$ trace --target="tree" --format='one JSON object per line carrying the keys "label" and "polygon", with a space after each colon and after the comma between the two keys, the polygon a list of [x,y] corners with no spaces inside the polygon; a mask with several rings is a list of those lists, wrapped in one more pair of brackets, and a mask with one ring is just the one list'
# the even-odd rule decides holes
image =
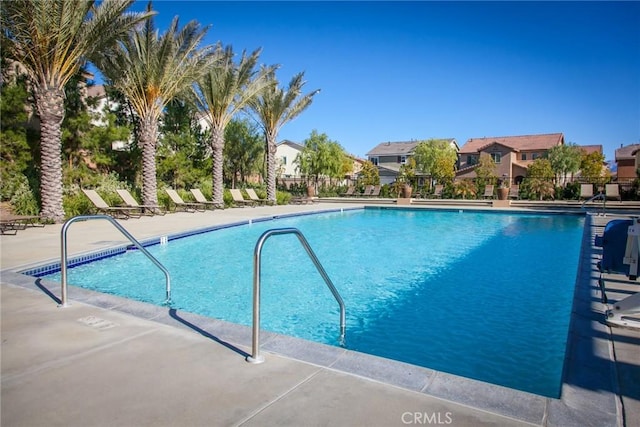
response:
{"label": "tree", "polygon": [[549,181],[553,180],[555,175],[549,159],[542,158],[538,158],[531,163],[527,168],[527,178],[536,178]]}
{"label": "tree", "polygon": [[0,131],[0,200],[10,200],[16,192],[21,183],[25,180],[29,167],[33,160],[27,136],[27,125],[28,115],[25,106],[27,105],[28,95],[24,79],[16,79],[15,82],[4,82],[0,88]]}
{"label": "tree", "polygon": [[447,140],[431,139],[429,140],[420,142],[416,147],[414,151],[414,158],[416,162],[416,167],[417,171],[433,178],[436,182],[451,181],[455,176],[455,165],[457,161],[457,154],[455,150]]}
{"label": "tree", "polygon": [[236,188],[236,180],[239,175],[241,181],[244,182],[246,177],[250,174],[259,172],[264,156],[264,146],[263,139],[254,125],[247,120],[241,120],[233,119],[227,126],[225,130],[224,161],[225,174],[231,183],[232,188]]}
{"label": "tree", "polygon": [[120,0],[104,1],[98,4],[90,0],[14,0],[0,2],[3,33],[3,50],[7,49],[7,57],[21,64],[30,81],[40,122],[41,132],[41,189],[42,217],[61,223],[64,218],[62,195],[61,125],[64,118],[64,89],[68,81],[76,74],[83,63],[116,41],[141,21],[153,13],[122,13],[132,4],[133,0]]}
{"label": "tree", "polygon": [[193,104],[183,99],[175,98],[166,105],[161,126],[161,134],[158,141],[157,152],[157,175],[159,180],[175,188],[181,188],[193,186],[208,175],[204,160],[207,152],[207,139],[203,133],[197,121],[197,110]]}
{"label": "tree", "polygon": [[568,144],[557,145],[548,150],[547,157],[556,176],[557,181],[562,182],[563,185],[566,184],[566,179],[568,174],[573,174],[580,169],[581,157],[581,149],[575,144],[570,143]]}
{"label": "tree", "polygon": [[336,178],[341,177],[343,169],[345,153],[343,148],[337,142],[330,140],[325,133],[319,134],[317,130],[313,130],[309,138],[303,141],[303,149],[297,156],[296,161],[302,174],[314,178],[314,182],[316,187],[320,176],[326,176],[332,178]]}
{"label": "tree", "polygon": [[66,172],[63,167],[63,176],[70,171],[77,167],[83,160],[86,154],[82,150],[84,137],[92,128],[91,118],[86,104],[83,98],[82,89],[86,84],[86,71],[84,67],[80,67],[78,71],[67,83],[65,87],[64,107],[65,109],[64,117],[61,127],[61,138],[63,157],[66,157],[67,165]]}
{"label": "tree", "polygon": [[476,182],[477,188],[481,189],[482,188],[487,185],[494,185],[497,179],[496,170],[496,166],[495,162],[491,156],[487,153],[481,153],[475,170],[477,178]]}
{"label": "tree", "polygon": [[366,161],[362,164],[362,168],[359,174],[359,178],[361,185],[380,185],[379,171],[377,167],[370,161]]}
{"label": "tree", "polygon": [[218,44],[216,51],[219,58],[214,65],[198,81],[194,92],[197,104],[202,111],[206,113],[206,117],[211,129],[211,145],[213,161],[213,169],[212,174],[213,186],[212,196],[213,202],[222,205],[224,204],[223,195],[223,154],[225,142],[224,136],[226,127],[236,114],[261,92],[268,83],[265,77],[272,68],[262,68],[259,72],[255,69],[261,50],[255,50],[249,57],[244,50],[238,64],[234,64],[234,55],[231,45],[224,49]]}
{"label": "tree", "polygon": [[530,196],[537,197],[541,200],[546,197],[552,196],[554,192],[553,180],[555,176],[550,160],[545,158],[538,158],[531,163],[527,168],[527,177],[523,182],[521,188],[522,193]]}
{"label": "tree", "polygon": [[267,199],[275,203],[276,199],[276,163],[275,159],[277,135],[282,126],[302,113],[311,103],[313,98],[319,91],[318,89],[302,96],[302,88],[306,82],[303,79],[304,73],[299,73],[292,78],[286,90],[279,87],[274,70],[270,70],[266,75],[267,85],[261,94],[249,104],[251,109],[257,117],[263,128],[266,141],[267,169]]}
{"label": "tree", "polygon": [[610,180],[610,176],[608,171],[604,172],[604,155],[598,152],[587,153],[583,151],[580,167],[582,177],[586,182],[598,184],[602,184]]}
{"label": "tree", "polygon": [[[191,86],[211,65],[216,56],[212,46],[198,47],[209,27],[202,27],[195,21],[190,21],[180,30],[178,26],[178,17],[175,17],[166,31],[161,37],[155,27],[152,19],[148,19],[143,26],[133,31],[120,43],[104,54],[97,63],[103,74],[110,80],[111,84],[127,98],[139,120],[139,127],[137,131],[138,145],[142,148],[143,178],[143,205],[157,205],[156,152],[157,146],[159,120],[168,102],[187,91]],[[151,2],[146,9],[151,14]]]}

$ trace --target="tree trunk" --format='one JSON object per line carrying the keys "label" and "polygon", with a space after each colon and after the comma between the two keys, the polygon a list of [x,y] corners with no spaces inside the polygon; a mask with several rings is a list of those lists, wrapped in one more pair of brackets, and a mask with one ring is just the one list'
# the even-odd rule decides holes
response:
{"label": "tree trunk", "polygon": [[211,143],[213,164],[212,177],[212,201],[222,206],[224,203],[224,197],[223,174],[224,174],[223,165],[224,135],[224,127],[214,125],[211,129]]}
{"label": "tree trunk", "polygon": [[267,199],[275,204],[277,200],[276,195],[276,173],[275,156],[277,149],[276,142],[276,135],[268,133],[267,138]]}
{"label": "tree trunk", "polygon": [[157,132],[158,120],[151,115],[140,120],[140,133],[139,140],[142,146],[143,166],[143,203],[147,205],[157,205],[157,188],[156,165],[156,154]]}
{"label": "tree trunk", "polygon": [[62,171],[61,126],[64,116],[64,92],[63,88],[44,86],[36,86],[34,89],[38,114],[40,119],[41,133],[41,181],[40,186],[42,207],[40,216],[58,223],[63,222],[65,217],[63,205]]}

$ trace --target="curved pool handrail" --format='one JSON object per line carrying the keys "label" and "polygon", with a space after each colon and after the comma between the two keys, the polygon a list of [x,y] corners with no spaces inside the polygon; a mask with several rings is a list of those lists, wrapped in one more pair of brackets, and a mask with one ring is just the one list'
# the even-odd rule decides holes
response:
{"label": "curved pool handrail", "polygon": [[164,273],[166,281],[166,299],[165,304],[171,304],[171,293],[170,276],[168,270],[151,254],[121,225],[112,217],[106,215],[80,215],[69,219],[63,224],[61,232],[61,300],[60,307],[68,307],[67,298],[67,231],[71,224],[77,222],[98,219],[103,219],[108,221],[112,224],[133,244],[144,254]]}
{"label": "curved pool handrail", "polygon": [[274,235],[291,234],[295,234],[301,243],[338,303],[340,308],[340,338],[341,342],[344,340],[346,327],[346,318],[344,302],[334,285],[304,236],[297,228],[281,228],[279,229],[272,229],[265,231],[257,241],[254,252],[253,304],[253,323],[252,346],[252,354],[246,358],[247,361],[255,364],[264,362],[264,357],[259,354],[260,350],[259,336],[260,332],[260,286],[261,254],[263,245],[268,238]]}
{"label": "curved pool handrail", "polygon": [[585,204],[592,201],[599,199],[603,200],[602,210],[603,214],[605,213],[606,209],[606,197],[604,193],[601,192],[597,194],[584,201],[581,205],[581,209],[585,209]]}

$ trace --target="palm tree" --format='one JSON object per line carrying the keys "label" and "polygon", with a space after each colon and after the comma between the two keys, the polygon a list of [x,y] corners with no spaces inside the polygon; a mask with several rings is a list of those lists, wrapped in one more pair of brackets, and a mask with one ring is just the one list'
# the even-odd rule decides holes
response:
{"label": "palm tree", "polygon": [[[157,205],[156,150],[159,120],[168,102],[180,95],[185,94],[215,60],[215,51],[212,46],[198,47],[209,27],[202,27],[195,21],[189,21],[182,30],[178,28],[178,17],[176,16],[165,33],[161,37],[155,27],[152,19],[147,20],[144,26],[129,34],[127,38],[104,55],[98,65],[111,84],[127,98],[139,120],[138,135],[138,144],[142,147],[143,163],[143,196],[144,204]],[[151,2],[146,9],[151,11]]]}
{"label": "palm tree", "polygon": [[275,71],[270,71],[266,78],[269,83],[261,95],[250,103],[250,107],[258,117],[264,131],[266,141],[267,167],[267,199],[276,203],[276,186],[275,159],[277,134],[283,125],[292,120],[305,110],[311,103],[313,98],[320,90],[313,91],[305,95],[301,95],[303,85],[307,82],[303,81],[304,72],[299,73],[292,78],[286,91],[279,87],[275,75]]}
{"label": "palm tree", "polygon": [[134,1],[120,0],[104,1],[97,5],[88,0],[12,0],[0,2],[3,33],[3,48],[10,59],[19,63],[30,80],[41,128],[41,183],[42,217],[58,222],[64,221],[62,181],[61,126],[64,116],[64,89],[66,84],[78,71],[83,64],[106,47],[111,45],[141,21],[149,17],[153,13],[123,13]]}
{"label": "palm tree", "polygon": [[197,104],[200,110],[206,112],[206,119],[210,126],[211,132],[211,138],[210,142],[213,159],[213,169],[212,173],[213,185],[212,198],[213,202],[219,205],[223,205],[223,153],[225,141],[224,137],[225,129],[234,116],[262,91],[267,83],[265,76],[271,69],[262,68],[259,73],[254,69],[262,49],[257,49],[249,57],[244,50],[242,56],[237,66],[233,60],[234,55],[231,45],[224,48],[219,44],[216,49],[219,59],[197,83],[194,92]]}

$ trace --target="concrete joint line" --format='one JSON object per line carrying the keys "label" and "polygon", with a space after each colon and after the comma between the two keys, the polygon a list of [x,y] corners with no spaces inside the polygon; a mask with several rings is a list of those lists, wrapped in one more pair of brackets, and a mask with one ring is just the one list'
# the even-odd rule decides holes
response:
{"label": "concrete joint line", "polygon": [[159,328],[145,331],[135,335],[112,342],[78,353],[51,361],[46,362],[17,374],[13,374],[3,375],[0,381],[2,384],[6,384],[12,381],[20,380],[22,377],[34,375],[46,370],[71,364],[74,361],[103,350],[112,347],[125,343],[157,331]]}
{"label": "concrete joint line", "polygon": [[266,409],[278,402],[290,394],[302,385],[308,382],[317,375],[324,369],[322,367],[315,372],[296,384],[273,400],[260,407],[242,420],[238,422],[235,426],[241,426],[245,424],[250,421]]}

